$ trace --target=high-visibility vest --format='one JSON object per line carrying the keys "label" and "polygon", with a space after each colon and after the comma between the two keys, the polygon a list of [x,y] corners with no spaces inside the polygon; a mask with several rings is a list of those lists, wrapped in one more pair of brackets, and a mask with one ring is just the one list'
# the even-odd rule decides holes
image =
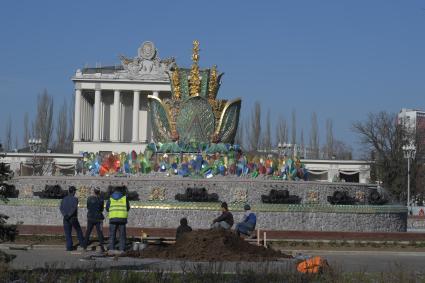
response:
{"label": "high-visibility vest", "polygon": [[112,197],[110,198],[109,215],[109,219],[116,218],[118,218],[127,219],[128,215],[127,206],[126,196],[123,196],[123,197],[117,200],[113,199]]}
{"label": "high-visibility vest", "polygon": [[309,259],[305,260],[301,262],[297,265],[297,270],[302,273],[316,273],[321,272],[323,268],[328,266],[327,261],[318,256],[316,256]]}

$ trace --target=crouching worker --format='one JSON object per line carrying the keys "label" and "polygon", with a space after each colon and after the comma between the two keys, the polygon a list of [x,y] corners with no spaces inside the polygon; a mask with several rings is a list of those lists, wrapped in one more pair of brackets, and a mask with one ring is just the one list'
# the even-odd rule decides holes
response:
{"label": "crouching worker", "polygon": [[104,217],[103,213],[104,207],[104,202],[100,195],[100,189],[95,188],[92,195],[87,200],[87,228],[85,238],[85,249],[90,243],[89,239],[93,228],[95,225],[101,251],[104,251],[104,238],[102,228]]}
{"label": "crouching worker", "polygon": [[125,194],[127,188],[123,186],[121,187],[115,187],[111,195],[106,204],[106,210],[109,214],[109,238],[110,242],[109,246],[109,250],[114,250],[115,248],[116,231],[119,230],[120,235],[119,238],[119,248],[121,251],[125,251],[126,239],[126,228],[128,213],[130,206],[129,202]]}
{"label": "crouching worker", "polygon": [[217,218],[213,220],[213,225],[212,223],[211,228],[216,229],[221,229],[230,230],[234,223],[233,217],[232,213],[228,210],[228,206],[226,202],[223,202],[221,205],[222,214]]}
{"label": "crouching worker", "polygon": [[251,210],[251,208],[247,203],[244,207],[245,212],[244,215],[242,222],[238,223],[235,230],[238,236],[240,236],[240,234],[245,234],[243,235],[250,236],[251,232],[255,230],[256,222],[256,215]]}
{"label": "crouching worker", "polygon": [[180,225],[177,229],[176,234],[176,241],[180,239],[184,233],[187,233],[192,231],[192,229],[188,224],[188,222],[186,218],[182,218],[181,220],[180,218]]}
{"label": "crouching worker", "polygon": [[68,195],[63,198],[60,205],[60,210],[63,217],[63,223],[66,241],[66,251],[73,251],[72,231],[73,227],[76,231],[80,247],[83,248],[85,247],[85,243],[82,230],[78,220],[78,198],[75,197],[76,189],[74,186],[70,186],[68,190]]}

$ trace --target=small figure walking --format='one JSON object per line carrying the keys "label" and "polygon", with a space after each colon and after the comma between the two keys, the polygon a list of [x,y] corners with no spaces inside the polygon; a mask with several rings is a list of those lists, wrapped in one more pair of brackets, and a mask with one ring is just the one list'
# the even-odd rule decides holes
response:
{"label": "small figure walking", "polygon": [[80,247],[84,248],[85,243],[82,230],[78,220],[78,198],[75,197],[76,189],[74,186],[70,186],[68,190],[68,195],[63,198],[60,205],[60,211],[63,216],[63,220],[64,230],[66,241],[66,251],[73,251],[72,231],[73,227],[76,231],[79,242]]}

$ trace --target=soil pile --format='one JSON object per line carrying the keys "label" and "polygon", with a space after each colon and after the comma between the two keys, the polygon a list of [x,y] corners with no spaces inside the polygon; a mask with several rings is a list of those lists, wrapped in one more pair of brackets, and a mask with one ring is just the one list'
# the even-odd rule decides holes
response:
{"label": "soil pile", "polygon": [[184,234],[174,245],[162,246],[149,245],[147,248],[139,252],[131,252],[127,255],[136,257],[153,258],[175,259],[201,261],[250,261],[273,260],[284,258],[289,258],[293,257],[277,251],[248,243],[231,231],[219,230],[202,230],[200,231],[194,231]]}

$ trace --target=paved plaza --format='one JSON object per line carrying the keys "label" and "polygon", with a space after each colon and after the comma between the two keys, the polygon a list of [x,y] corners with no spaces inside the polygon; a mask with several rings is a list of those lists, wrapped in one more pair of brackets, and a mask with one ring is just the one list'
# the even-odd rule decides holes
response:
{"label": "paved plaza", "polygon": [[[219,270],[223,272],[236,272],[236,270],[254,270],[260,272],[265,269],[279,271],[292,270],[295,260],[283,260],[279,261],[258,263],[254,262],[231,262],[219,263],[197,262],[189,262],[174,260],[150,259],[138,259],[126,257],[115,258],[111,257],[100,257],[94,252],[85,252],[81,251],[69,252],[64,251],[63,246],[38,246],[33,249],[27,250],[10,250],[8,245],[1,245],[0,249],[10,254],[16,255],[16,257],[11,263],[11,267],[15,269],[32,269],[48,267],[60,268],[61,269],[83,268],[87,269],[96,268],[102,269],[105,268],[132,269],[144,271],[153,270],[161,270],[179,272],[183,269],[192,270],[200,265],[207,270]],[[327,259],[331,267],[337,271],[350,272],[384,272],[390,270],[419,271],[425,269],[425,252],[348,251],[330,251],[300,250],[293,252],[298,252],[307,255],[318,255]]]}

